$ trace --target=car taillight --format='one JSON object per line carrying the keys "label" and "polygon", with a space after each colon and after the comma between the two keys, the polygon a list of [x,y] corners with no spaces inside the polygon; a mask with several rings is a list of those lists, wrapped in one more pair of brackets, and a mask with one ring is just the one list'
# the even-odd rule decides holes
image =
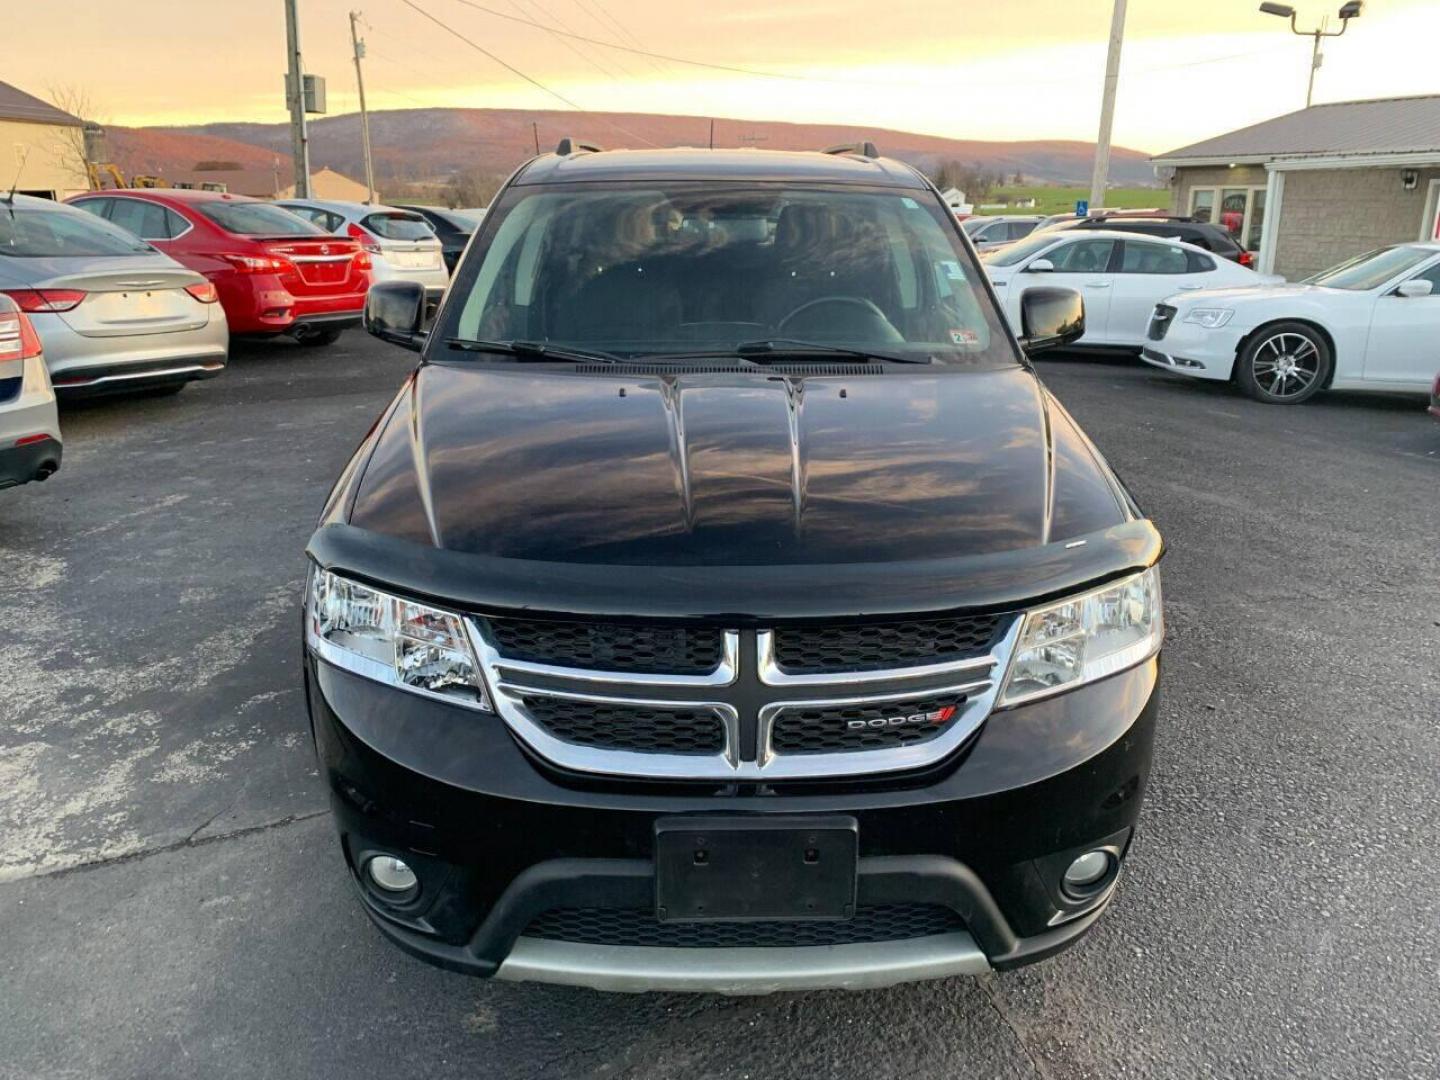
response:
{"label": "car taillight", "polygon": [[236,254],[223,254],[218,256],[242,273],[273,273],[282,271],[290,265],[286,260],[268,256],[255,256]]}
{"label": "car taillight", "polygon": [[355,254],[353,261],[355,268],[368,271],[372,269],[373,265],[372,261],[368,252],[362,249]]}
{"label": "car taillight", "polygon": [[382,250],[377,241],[361,226],[352,223],[347,228],[347,235],[359,242],[364,251],[374,254],[378,254]]}
{"label": "car taillight", "polygon": [[32,325],[23,312],[15,310],[0,311],[0,361],[22,360],[40,355],[42,350],[40,341]]}
{"label": "car taillight", "polygon": [[185,291],[194,298],[203,303],[215,303],[218,298],[217,290],[213,283],[207,281],[186,287]]}
{"label": "car taillight", "polygon": [[11,297],[22,311],[34,313],[54,313],[72,310],[85,299],[86,293],[81,290],[57,289],[17,289],[3,291]]}
{"label": "car taillight", "polygon": [[1249,268],[1254,266],[1255,259],[1254,253],[1247,251],[1241,251],[1238,260],[1239,265]]}

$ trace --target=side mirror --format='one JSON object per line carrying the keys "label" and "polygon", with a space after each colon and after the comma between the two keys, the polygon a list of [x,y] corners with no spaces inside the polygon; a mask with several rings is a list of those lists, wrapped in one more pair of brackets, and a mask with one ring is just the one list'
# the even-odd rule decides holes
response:
{"label": "side mirror", "polygon": [[1056,268],[1051,260],[1044,258],[1040,258],[1033,261],[1025,268],[1025,272],[1053,272]]}
{"label": "side mirror", "polygon": [[1082,337],[1085,331],[1084,301],[1079,292],[1072,289],[1049,287],[1038,287],[1023,291],[1020,302],[1022,335],[1019,342],[1028,356],[1070,344]]}
{"label": "side mirror", "polygon": [[1432,295],[1435,286],[1430,280],[1417,278],[1402,282],[1395,291],[1398,296],[1408,298],[1418,298]]}
{"label": "side mirror", "polygon": [[421,331],[425,314],[426,292],[422,283],[408,281],[392,281],[373,284],[367,296],[364,315],[364,327],[367,332],[380,339],[419,352],[422,348],[428,336]]}

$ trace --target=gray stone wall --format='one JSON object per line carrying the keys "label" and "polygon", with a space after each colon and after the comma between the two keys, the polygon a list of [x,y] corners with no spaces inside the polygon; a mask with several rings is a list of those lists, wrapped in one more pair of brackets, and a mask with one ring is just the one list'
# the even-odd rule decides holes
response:
{"label": "gray stone wall", "polygon": [[1440,177],[1440,168],[1420,169],[1416,188],[1407,192],[1402,185],[1402,168],[1367,169],[1362,168],[1286,172],[1274,270],[1295,282],[1365,251],[1388,244],[1415,241],[1421,232],[1429,181]]}

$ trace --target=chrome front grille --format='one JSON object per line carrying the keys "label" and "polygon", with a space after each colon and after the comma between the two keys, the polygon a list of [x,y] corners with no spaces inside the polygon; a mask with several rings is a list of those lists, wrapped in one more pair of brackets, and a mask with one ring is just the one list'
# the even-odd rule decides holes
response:
{"label": "chrome front grille", "polygon": [[[983,722],[993,706],[1021,621],[1014,614],[813,627],[791,626],[749,630],[487,618],[467,622],[497,712],[517,736],[541,757],[565,769],[595,774],[665,779],[760,781],[867,775],[926,767],[958,749]],[[695,659],[703,654],[710,660],[702,670]],[[619,663],[596,667],[607,657]]]}

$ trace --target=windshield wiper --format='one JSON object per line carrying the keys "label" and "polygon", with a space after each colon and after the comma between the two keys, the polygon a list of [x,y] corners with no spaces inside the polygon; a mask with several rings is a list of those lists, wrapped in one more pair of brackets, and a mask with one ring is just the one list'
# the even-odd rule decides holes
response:
{"label": "windshield wiper", "polygon": [[450,338],[445,341],[446,346],[466,351],[499,353],[523,360],[613,364],[619,363],[620,359],[612,354],[572,349],[543,342],[516,340],[509,341]]}
{"label": "windshield wiper", "polygon": [[931,357],[908,356],[861,348],[857,348],[785,338],[773,338],[739,343],[733,348],[735,354],[758,363],[774,361],[794,363],[798,360],[843,357],[869,362],[884,362],[927,365],[933,362]]}

